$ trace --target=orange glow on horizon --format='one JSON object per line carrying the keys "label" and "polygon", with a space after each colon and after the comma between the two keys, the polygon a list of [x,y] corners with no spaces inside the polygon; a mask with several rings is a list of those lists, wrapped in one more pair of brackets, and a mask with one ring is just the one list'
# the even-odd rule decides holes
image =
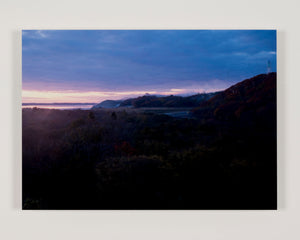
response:
{"label": "orange glow on horizon", "polygon": [[[106,99],[110,99],[114,100],[134,95],[141,95],[146,93],[143,91],[116,92],[89,91],[84,92],[82,91],[48,91],[26,90],[22,90],[22,97],[23,103],[96,103]],[[154,92],[149,92],[150,94],[154,94]]]}
{"label": "orange glow on horizon", "polygon": [[[157,94],[158,95],[171,95],[191,93],[194,94],[201,92],[204,92],[204,90],[199,88],[196,93],[195,89],[171,89],[167,91],[122,91],[118,92],[114,91],[75,91],[71,90],[65,91],[49,91],[27,90],[22,90],[22,102],[25,103],[98,103],[105,100],[116,100],[129,98],[134,97],[142,96],[147,93],[153,95]],[[211,91],[217,91],[212,89]]]}

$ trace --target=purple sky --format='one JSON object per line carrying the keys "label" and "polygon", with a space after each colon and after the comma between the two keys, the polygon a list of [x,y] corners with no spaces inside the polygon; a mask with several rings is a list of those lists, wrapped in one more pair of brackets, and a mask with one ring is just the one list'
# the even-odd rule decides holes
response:
{"label": "purple sky", "polygon": [[267,60],[271,61],[272,71],[276,71],[276,31],[272,30],[23,30],[22,50],[23,58],[23,102],[99,102],[106,99],[118,99],[150,93],[155,94],[187,94],[224,89],[235,83],[258,74],[265,73],[267,69]]}

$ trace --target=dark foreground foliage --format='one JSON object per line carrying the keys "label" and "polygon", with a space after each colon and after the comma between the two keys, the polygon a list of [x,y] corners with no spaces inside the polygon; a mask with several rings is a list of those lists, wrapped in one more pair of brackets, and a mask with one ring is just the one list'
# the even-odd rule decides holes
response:
{"label": "dark foreground foliage", "polygon": [[207,109],[206,114],[200,118],[188,119],[173,118],[165,115],[132,110],[63,110],[23,109],[23,209],[30,209],[276,209],[276,94],[268,98],[263,106],[252,108],[252,117],[245,117],[248,112],[243,111],[234,118],[220,115],[222,109],[214,112]]}

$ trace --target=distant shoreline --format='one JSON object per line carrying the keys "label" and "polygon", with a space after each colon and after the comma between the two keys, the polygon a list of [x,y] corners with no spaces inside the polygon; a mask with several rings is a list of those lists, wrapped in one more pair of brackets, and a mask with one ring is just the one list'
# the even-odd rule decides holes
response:
{"label": "distant shoreline", "polygon": [[91,109],[94,105],[93,103],[54,103],[50,104],[46,103],[23,103],[22,105],[22,109],[24,109],[28,108],[28,109],[32,108],[49,109],[68,110],[72,110],[76,109],[87,110]]}
{"label": "distant shoreline", "polygon": [[45,105],[94,105],[97,103],[22,103],[22,106],[35,105],[42,105],[40,106]]}

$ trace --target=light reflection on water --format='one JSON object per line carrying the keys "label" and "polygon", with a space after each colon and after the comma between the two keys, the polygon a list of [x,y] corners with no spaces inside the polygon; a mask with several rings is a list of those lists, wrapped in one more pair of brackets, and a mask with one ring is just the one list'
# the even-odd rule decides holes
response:
{"label": "light reflection on water", "polygon": [[75,109],[79,109],[86,110],[91,109],[91,108],[93,105],[75,105],[54,105],[48,104],[50,105],[22,105],[22,108],[32,108],[37,107],[35,108],[51,109],[68,110]]}

